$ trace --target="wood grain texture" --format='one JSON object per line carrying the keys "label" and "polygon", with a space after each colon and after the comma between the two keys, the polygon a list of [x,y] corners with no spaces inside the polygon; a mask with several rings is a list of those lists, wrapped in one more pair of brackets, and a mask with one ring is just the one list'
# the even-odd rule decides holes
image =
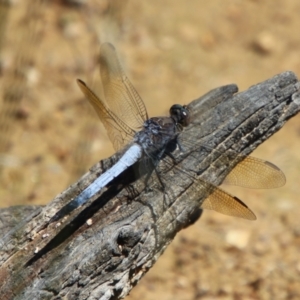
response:
{"label": "wood grain texture", "polygon": [[[1,299],[120,299],[126,296],[132,288],[152,266],[170,243],[178,231],[191,224],[207,194],[193,184],[191,179],[182,175],[179,168],[182,164],[186,169],[197,168],[199,177],[217,185],[219,185],[237,162],[220,165],[214,151],[195,151],[188,155],[178,156],[176,161],[170,160],[168,165],[158,165],[163,175],[164,193],[154,180],[149,180],[149,186],[146,190],[144,177],[135,178],[134,167],[125,172],[84,206],[72,211],[64,217],[55,214],[100,174],[112,165],[124,151],[124,149],[110,158],[98,163],[76,183],[60,194],[45,207],[19,207],[0,210],[0,227],[1,231],[0,248],[0,291]],[[230,85],[215,89],[202,97],[191,102],[188,107],[192,113],[192,123],[180,134],[179,139],[188,139],[198,145],[206,145],[225,155],[232,150],[247,155],[284,125],[287,120],[299,112],[300,108],[299,82],[293,72],[284,72],[237,95],[237,85]]]}

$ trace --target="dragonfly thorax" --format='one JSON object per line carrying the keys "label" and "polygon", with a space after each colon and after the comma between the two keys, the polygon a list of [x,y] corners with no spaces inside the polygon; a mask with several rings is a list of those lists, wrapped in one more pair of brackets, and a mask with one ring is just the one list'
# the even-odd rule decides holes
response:
{"label": "dragonfly thorax", "polygon": [[137,143],[142,146],[143,150],[147,153],[151,152],[152,153],[157,151],[159,152],[164,150],[169,142],[175,138],[176,138],[178,132],[177,125],[172,117],[155,117],[155,118],[151,118],[144,122],[143,126],[143,130],[136,133],[134,140]]}

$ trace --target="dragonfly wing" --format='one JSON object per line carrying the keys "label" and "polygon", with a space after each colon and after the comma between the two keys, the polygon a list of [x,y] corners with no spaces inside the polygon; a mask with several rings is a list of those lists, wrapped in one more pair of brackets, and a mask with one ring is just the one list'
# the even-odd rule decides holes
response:
{"label": "dragonfly wing", "polygon": [[[223,190],[217,187],[213,187],[213,191],[209,195],[204,201],[201,206],[201,208],[213,210],[226,215],[237,217],[250,220],[256,220],[256,216],[241,200],[236,197],[231,195]],[[209,183],[204,183],[207,184]]]}
{"label": "dragonfly wing", "polygon": [[143,124],[148,118],[146,108],[144,103],[139,95],[125,74],[118,59],[115,48],[109,43],[105,43],[101,45],[99,58],[101,78],[105,97],[109,108],[116,115],[133,130],[136,131],[140,130]]}
{"label": "dragonfly wing", "polygon": [[244,158],[241,162],[237,164],[227,176],[223,182],[223,183],[227,184],[240,186],[250,188],[271,188],[280,187],[284,185],[286,181],[285,175],[278,167],[271,163],[267,161],[259,159],[254,157],[249,156]]}
{"label": "dragonfly wing", "polygon": [[121,148],[132,139],[135,133],[132,129],[128,126],[116,115],[109,109],[99,97],[95,95],[93,91],[81,80],[76,80],[81,90],[86,97],[90,103],[94,108],[107,131],[109,137],[113,145],[115,150],[119,150]]}

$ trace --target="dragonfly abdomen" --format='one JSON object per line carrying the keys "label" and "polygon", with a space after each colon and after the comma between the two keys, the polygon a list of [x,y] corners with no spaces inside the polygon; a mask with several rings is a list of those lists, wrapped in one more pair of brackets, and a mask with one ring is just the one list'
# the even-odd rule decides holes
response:
{"label": "dragonfly abdomen", "polygon": [[76,197],[71,203],[73,202],[75,208],[85,203],[88,199],[92,197],[108,184],[115,178],[135,163],[140,159],[143,153],[141,146],[137,144],[133,144],[124,154],[115,165],[114,165],[99,177],[84,190],[83,190],[81,194]]}

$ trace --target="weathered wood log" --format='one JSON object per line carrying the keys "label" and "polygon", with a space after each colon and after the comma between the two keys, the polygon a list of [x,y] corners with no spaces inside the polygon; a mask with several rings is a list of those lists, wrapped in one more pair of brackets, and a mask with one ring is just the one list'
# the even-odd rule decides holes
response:
{"label": "weathered wood log", "polygon": [[[63,208],[101,173],[114,164],[122,152],[98,163],[76,183],[59,195],[45,207],[13,207],[0,210],[0,227],[1,231],[0,248],[0,299],[120,299],[126,296],[132,288],[153,265],[173,239],[177,232],[191,223],[207,194],[199,192],[190,181],[180,174],[179,166],[200,166],[199,176],[216,185],[220,184],[236,162],[221,166],[217,164],[212,151],[203,153],[199,152],[184,157],[178,162],[170,160],[170,165],[162,165],[164,190],[153,179],[146,190],[144,177],[137,178],[132,167],[82,207],[69,211]],[[189,108],[192,113],[192,123],[178,136],[190,139],[193,143],[206,145],[224,154],[232,150],[247,155],[284,125],[287,120],[300,111],[300,84],[293,72],[284,72],[269,80],[251,87],[247,91],[237,94],[237,85],[230,85],[218,88],[189,104]]]}

